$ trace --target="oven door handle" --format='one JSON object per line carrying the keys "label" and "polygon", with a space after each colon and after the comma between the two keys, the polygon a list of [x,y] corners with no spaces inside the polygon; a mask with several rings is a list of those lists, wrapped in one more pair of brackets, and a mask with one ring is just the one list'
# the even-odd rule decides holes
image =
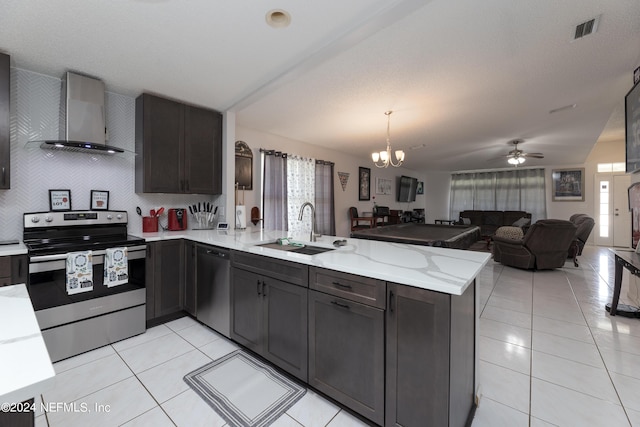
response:
{"label": "oven door handle", "polygon": [[[55,254],[29,257],[30,263],[37,262],[53,261],[62,260],[66,260],[67,256],[67,253],[61,253],[59,254]],[[127,247],[128,259],[135,259],[144,258],[146,255],[146,245],[139,245],[137,246]],[[97,250],[92,252],[93,257],[104,255],[106,254],[106,250]]]}
{"label": "oven door handle", "polygon": [[[66,268],[67,253],[48,255],[30,257],[29,264],[29,273],[35,273],[67,269]],[[127,260],[143,259],[146,258],[146,245],[139,245],[141,246],[128,247]],[[92,251],[92,265],[100,265],[104,263],[104,254],[107,252],[103,250]]]}

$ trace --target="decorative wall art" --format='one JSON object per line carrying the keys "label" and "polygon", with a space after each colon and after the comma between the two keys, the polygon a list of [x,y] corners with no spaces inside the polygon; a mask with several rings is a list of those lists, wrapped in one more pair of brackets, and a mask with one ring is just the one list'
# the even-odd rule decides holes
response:
{"label": "decorative wall art", "polygon": [[370,168],[359,167],[359,201],[366,201],[370,200],[370,174],[371,172]]}
{"label": "decorative wall art", "polygon": [[346,172],[337,172],[341,186],[342,186],[342,190],[345,191],[346,187],[350,174]]}
{"label": "decorative wall art", "polygon": [[552,196],[553,201],[584,201],[584,190],[585,186],[584,179],[584,168],[573,169],[553,170],[552,173]]}
{"label": "decorative wall art", "polygon": [[424,183],[421,181],[420,180],[417,184],[416,195],[417,193],[419,195],[424,194]]}
{"label": "decorative wall art", "polygon": [[51,211],[67,211],[71,210],[71,193],[69,189],[61,190],[53,190],[49,189],[49,206]]}
{"label": "decorative wall art", "polygon": [[99,190],[91,190],[90,207],[91,210],[108,210],[109,202],[109,191]]}
{"label": "decorative wall art", "polygon": [[251,149],[245,141],[235,141],[235,181],[239,189],[246,190],[252,190],[252,184],[253,154]]}
{"label": "decorative wall art", "polygon": [[392,180],[383,178],[376,178],[376,194],[386,195],[390,195],[392,191]]}

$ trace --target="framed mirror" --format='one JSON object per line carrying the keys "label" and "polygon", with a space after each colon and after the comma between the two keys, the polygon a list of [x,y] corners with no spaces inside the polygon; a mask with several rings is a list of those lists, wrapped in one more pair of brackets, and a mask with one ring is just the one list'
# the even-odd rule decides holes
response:
{"label": "framed mirror", "polygon": [[252,190],[253,155],[250,147],[243,141],[235,141],[235,181],[238,185],[237,189]]}

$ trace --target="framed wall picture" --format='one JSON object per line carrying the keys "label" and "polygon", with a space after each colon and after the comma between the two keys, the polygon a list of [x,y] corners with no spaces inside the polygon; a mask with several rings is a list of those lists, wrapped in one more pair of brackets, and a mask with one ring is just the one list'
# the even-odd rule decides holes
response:
{"label": "framed wall picture", "polygon": [[370,168],[359,167],[359,201],[366,201],[370,200],[370,174],[371,172]]}
{"label": "framed wall picture", "polygon": [[66,189],[49,189],[49,203],[50,211],[71,211],[71,194],[70,190]]}
{"label": "framed wall picture", "polygon": [[584,178],[585,178],[584,168],[579,168],[573,169],[552,170],[552,196],[553,201],[585,201],[585,196],[584,192],[585,188]]}
{"label": "framed wall picture", "polygon": [[392,191],[392,180],[383,178],[376,178],[376,194],[385,195],[390,195]]}
{"label": "framed wall picture", "polygon": [[91,210],[108,210],[109,200],[109,191],[99,190],[91,190],[91,194],[90,207]]}
{"label": "framed wall picture", "polygon": [[419,195],[424,194],[424,183],[421,181],[420,180],[417,184],[416,193],[417,194]]}

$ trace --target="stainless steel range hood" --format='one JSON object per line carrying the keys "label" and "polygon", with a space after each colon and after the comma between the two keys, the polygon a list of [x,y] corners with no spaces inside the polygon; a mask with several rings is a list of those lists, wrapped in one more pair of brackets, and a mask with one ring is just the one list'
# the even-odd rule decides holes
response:
{"label": "stainless steel range hood", "polygon": [[51,140],[41,141],[40,148],[69,151],[84,152],[94,154],[109,154],[124,153],[123,149],[106,145],[105,108],[105,84],[100,80],[71,72],[67,72],[62,80],[59,132],[59,140]]}

